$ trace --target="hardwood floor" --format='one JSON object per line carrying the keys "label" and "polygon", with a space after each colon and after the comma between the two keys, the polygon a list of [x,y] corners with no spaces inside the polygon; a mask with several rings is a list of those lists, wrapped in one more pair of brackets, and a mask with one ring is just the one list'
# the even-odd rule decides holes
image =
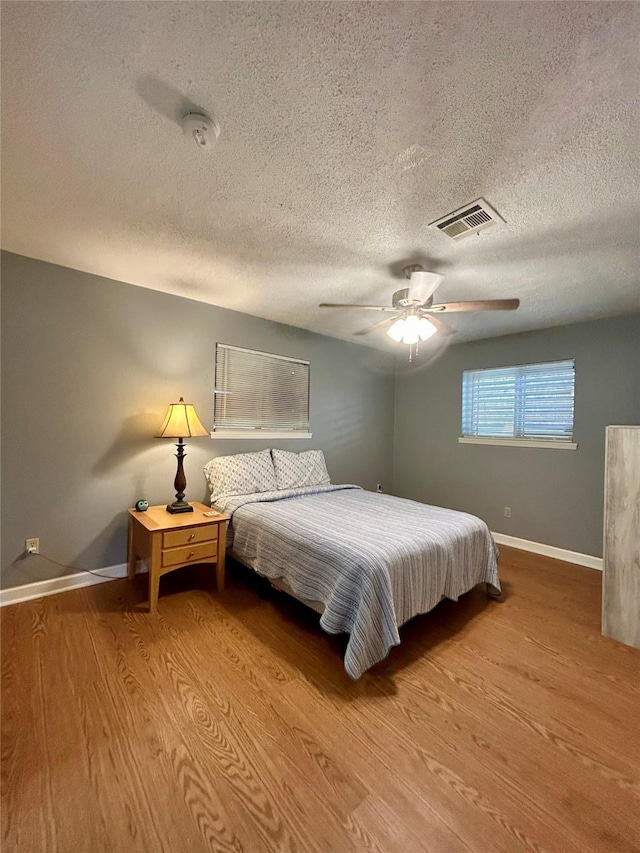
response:
{"label": "hardwood floor", "polygon": [[323,635],[314,614],[283,595],[260,601],[254,576],[230,562],[227,588],[220,596],[207,569],[185,569],[163,578],[158,614],[146,613],[146,577],[109,583],[5,608],[2,612],[2,853],[134,853],[197,853],[201,851],[331,853],[428,853],[546,851],[640,851],[640,652],[600,636],[600,573],[503,547],[500,565],[506,600],[488,601],[481,586],[456,603],[446,602],[402,628],[403,645],[356,683],[341,669],[342,638]]}

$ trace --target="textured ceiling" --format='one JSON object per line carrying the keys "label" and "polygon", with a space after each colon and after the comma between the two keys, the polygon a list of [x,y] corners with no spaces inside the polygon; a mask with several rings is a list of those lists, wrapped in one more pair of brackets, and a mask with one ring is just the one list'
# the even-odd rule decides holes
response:
{"label": "textured ceiling", "polygon": [[[380,317],[365,311],[339,312],[317,308],[318,301],[389,302],[404,261],[422,260],[427,268],[447,273],[435,301],[520,297],[518,312],[450,316],[461,341],[640,310],[638,259],[640,167],[638,153],[640,5],[636,3],[510,2],[195,2],[97,2],[2,2],[2,177],[3,249],[382,348],[397,347],[381,332],[353,340],[352,333]],[[428,228],[428,223],[483,195],[507,222],[458,243]],[[194,105],[215,114],[223,131],[211,157],[184,138],[176,120]]]}

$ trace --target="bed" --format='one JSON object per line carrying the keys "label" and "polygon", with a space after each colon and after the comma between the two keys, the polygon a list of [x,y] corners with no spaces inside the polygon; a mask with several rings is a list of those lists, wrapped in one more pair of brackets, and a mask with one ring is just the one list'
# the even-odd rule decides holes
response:
{"label": "bed", "polygon": [[[344,662],[346,673],[356,680],[400,643],[399,627],[417,614],[429,612],[443,597],[455,600],[481,582],[490,594],[500,595],[496,546],[485,522],[474,516],[383,494],[369,492],[356,485],[331,485],[322,459],[315,474],[306,478],[326,481],[306,484],[304,477],[271,476],[266,455],[260,461],[265,477],[249,477],[241,484],[236,476],[221,478],[216,470],[225,465],[221,460],[260,455],[244,454],[213,460],[205,470],[212,487],[212,507],[230,514],[229,533],[230,551],[235,558],[321,613],[320,626],[329,633],[348,633]],[[246,489],[249,484],[262,487],[242,493],[230,491],[228,487]]]}

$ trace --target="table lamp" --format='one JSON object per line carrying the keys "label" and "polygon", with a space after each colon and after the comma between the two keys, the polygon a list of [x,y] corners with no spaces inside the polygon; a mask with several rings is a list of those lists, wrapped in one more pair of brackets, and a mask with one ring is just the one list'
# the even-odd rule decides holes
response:
{"label": "table lamp", "polygon": [[167,511],[172,514],[189,512],[193,512],[193,507],[184,500],[186,481],[183,467],[184,449],[184,437],[208,436],[208,432],[203,426],[198,418],[193,405],[185,403],[182,396],[178,403],[170,404],[164,421],[156,436],[160,438],[178,438],[176,455],[178,462],[174,486],[176,490],[176,501],[166,507]]}

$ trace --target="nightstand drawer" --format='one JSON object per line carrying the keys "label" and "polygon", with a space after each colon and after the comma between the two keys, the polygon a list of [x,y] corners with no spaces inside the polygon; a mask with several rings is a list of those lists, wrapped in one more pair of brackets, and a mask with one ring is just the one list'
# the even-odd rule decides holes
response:
{"label": "nightstand drawer", "polygon": [[188,545],[184,547],[173,548],[162,551],[162,568],[195,562],[217,556],[217,541],[208,541],[198,544]]}
{"label": "nightstand drawer", "polygon": [[218,537],[218,524],[210,524],[205,526],[168,531],[163,534],[163,548],[171,548],[183,545],[190,545],[202,542],[216,541]]}

